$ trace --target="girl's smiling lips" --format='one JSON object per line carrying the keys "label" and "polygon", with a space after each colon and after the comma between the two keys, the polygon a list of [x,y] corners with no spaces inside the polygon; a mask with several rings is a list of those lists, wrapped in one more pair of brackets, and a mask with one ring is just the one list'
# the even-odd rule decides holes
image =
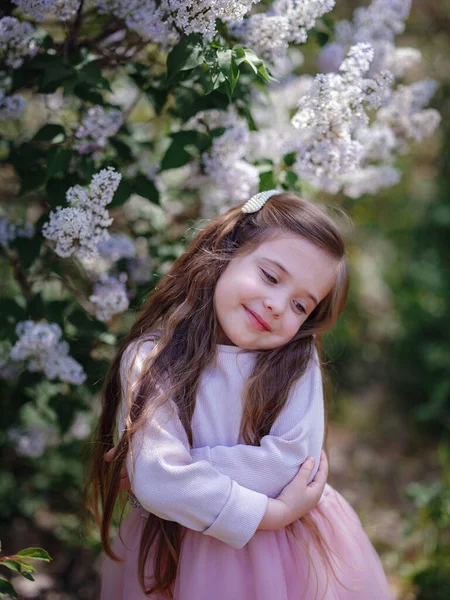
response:
{"label": "girl's smiling lips", "polygon": [[244,305],[243,305],[245,310],[252,315],[261,326],[266,330],[271,331],[271,328],[267,322],[261,317],[256,313],[252,311]]}

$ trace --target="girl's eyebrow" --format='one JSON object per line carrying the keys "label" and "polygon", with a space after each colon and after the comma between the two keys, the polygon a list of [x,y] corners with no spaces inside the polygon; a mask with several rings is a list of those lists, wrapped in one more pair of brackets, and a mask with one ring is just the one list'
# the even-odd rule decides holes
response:
{"label": "girl's eyebrow", "polygon": [[[276,261],[267,257],[262,258],[276,265],[282,271],[290,277],[292,277],[292,276],[286,269],[283,265]],[[318,304],[318,300],[313,295],[308,292],[307,291],[307,295],[316,305]]]}

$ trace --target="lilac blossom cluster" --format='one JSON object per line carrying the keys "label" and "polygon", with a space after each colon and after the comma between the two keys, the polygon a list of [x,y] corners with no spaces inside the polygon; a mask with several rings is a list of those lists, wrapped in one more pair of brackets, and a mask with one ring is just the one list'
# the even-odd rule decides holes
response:
{"label": "lilac blossom cluster", "polygon": [[[202,186],[204,194],[202,199],[203,217],[211,216],[219,211],[223,212],[232,206],[244,201],[258,190],[259,180],[259,172],[256,167],[243,159],[248,148],[249,138],[247,125],[242,122],[224,131],[224,134],[215,139],[210,150],[203,155],[202,159],[205,172],[209,179],[206,183],[206,187]],[[233,182],[232,187],[229,182]]]}
{"label": "lilac blossom cluster", "polygon": [[55,15],[59,21],[66,21],[72,18],[76,13],[80,6],[81,0],[12,0],[13,3],[17,5],[20,11],[35,21],[42,22],[48,14]]}
{"label": "lilac blossom cluster", "polygon": [[49,380],[56,379],[74,384],[80,384],[84,382],[86,377],[82,367],[76,360],[69,356],[69,347],[66,341],[61,341],[62,330],[56,323],[45,323],[29,321],[24,321],[17,324],[16,332],[19,338],[11,350],[10,358],[14,361],[26,361],[28,370],[32,372],[42,372]]}
{"label": "lilac blossom cluster", "polygon": [[93,285],[93,294],[88,298],[94,308],[96,318],[101,321],[109,321],[112,317],[125,311],[129,305],[129,301],[125,284],[127,279],[127,275],[123,273],[117,278],[112,276],[103,275],[98,282]]}
{"label": "lilac blossom cluster", "polygon": [[35,230],[34,226],[30,223],[26,223],[22,226],[10,222],[6,216],[4,217],[0,217],[0,245],[6,246],[12,241],[17,238],[30,238],[34,236]]}
{"label": "lilac blossom cluster", "polygon": [[123,122],[123,116],[121,111],[117,109],[112,109],[107,111],[100,106],[91,107],[74,134],[77,141],[74,148],[81,154],[92,154],[93,158],[97,158],[101,155],[101,151],[107,143],[108,139],[116,134]]}
{"label": "lilac blossom cluster", "polygon": [[26,102],[24,98],[18,94],[6,95],[4,90],[0,87],[0,121],[6,121],[18,118],[23,112],[26,106]]}
{"label": "lilac blossom cluster", "polygon": [[112,263],[122,259],[131,259],[135,257],[136,253],[136,249],[132,238],[124,233],[111,233],[108,239],[101,242],[98,247],[98,251],[101,257]]}
{"label": "lilac blossom cluster", "polygon": [[[400,174],[393,165],[396,154],[407,152],[411,141],[420,141],[433,132],[439,124],[440,116],[436,110],[425,108],[435,91],[436,83],[429,79],[408,85],[399,85],[388,94],[370,124],[361,124],[355,132],[355,138],[361,145],[362,151],[359,162],[351,171],[340,175],[340,185],[346,194],[352,197],[358,197],[365,193],[374,193],[381,188],[391,186],[400,180]],[[337,41],[325,46],[319,58],[319,63],[326,72],[336,71],[348,46],[361,41],[369,42],[374,50],[374,58],[368,74],[388,71],[396,78],[402,78],[406,71],[420,61],[421,55],[418,50],[411,48],[396,48],[394,44],[395,35],[404,31],[404,23],[410,12],[411,0],[373,0],[369,7],[356,8],[352,21],[341,21],[336,25]],[[375,75],[371,81],[378,83]]]}
{"label": "lilac blossom cluster", "polygon": [[55,242],[55,252],[62,257],[76,256],[80,258],[98,256],[98,244],[110,237],[107,229],[113,220],[105,206],[111,202],[121,180],[121,175],[109,167],[94,175],[88,188],[84,188],[78,185],[68,189],[66,198],[70,208],[57,207],[56,212],[51,211],[49,221],[43,226],[43,235],[49,240]]}
{"label": "lilac blossom cluster", "polygon": [[346,59],[342,63],[338,74],[333,73],[317,75],[310,89],[302,98],[300,107],[292,120],[292,125],[299,131],[295,143],[298,154],[294,169],[300,177],[310,182],[313,186],[336,194],[340,187],[339,177],[358,167],[362,159],[364,150],[362,144],[356,139],[355,132],[369,121],[364,104],[368,104],[372,107],[379,107],[383,102],[388,92],[392,79],[388,73],[381,73],[378,77],[371,79],[363,78],[373,58],[373,48],[368,44],[359,43],[351,48]]}
{"label": "lilac blossom cluster", "polygon": [[110,13],[118,18],[123,19],[128,27],[144,38],[159,44],[165,49],[178,42],[181,34],[199,33],[207,40],[211,40],[216,32],[216,20],[220,19],[225,22],[239,23],[257,0],[163,0],[158,2],[154,0],[94,0],[102,13]]}
{"label": "lilac blossom cluster", "polygon": [[16,427],[9,430],[7,435],[10,442],[14,443],[17,454],[32,458],[37,458],[43,455],[48,447],[56,446],[60,440],[58,433],[55,427],[47,424],[35,423],[25,427]]}
{"label": "lilac blossom cluster", "polygon": [[38,52],[38,46],[34,38],[34,29],[30,23],[20,21],[13,17],[6,16],[0,19],[0,59],[8,68],[17,69],[22,66],[25,58],[33,57]]}
{"label": "lilac blossom cluster", "polygon": [[116,17],[123,20],[129,29],[135,32],[143,38],[159,44],[164,48],[170,47],[179,41],[179,35],[173,26],[173,21],[168,8],[169,3],[165,0],[158,2],[154,0],[94,0],[101,13],[106,14],[112,14]]}
{"label": "lilac blossom cluster", "polygon": [[259,13],[252,15],[240,25],[233,28],[234,32],[241,38],[245,44],[253,49],[258,55],[272,62],[286,55],[290,43],[301,44],[307,41],[308,31],[314,27],[317,19],[333,9],[336,0],[275,0],[266,13]]}

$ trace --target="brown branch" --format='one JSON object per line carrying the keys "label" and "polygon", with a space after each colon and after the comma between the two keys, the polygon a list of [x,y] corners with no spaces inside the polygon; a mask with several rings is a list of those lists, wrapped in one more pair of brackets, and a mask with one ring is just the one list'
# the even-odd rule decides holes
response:
{"label": "brown branch", "polygon": [[19,285],[26,300],[29,301],[33,298],[32,288],[28,279],[24,268],[20,260],[16,254],[8,249],[6,249],[6,253],[12,265],[13,269],[14,276]]}
{"label": "brown branch", "polygon": [[67,59],[69,52],[74,48],[76,38],[80,28],[82,19],[82,13],[84,2],[84,0],[81,0],[75,19],[64,44],[64,55]]}

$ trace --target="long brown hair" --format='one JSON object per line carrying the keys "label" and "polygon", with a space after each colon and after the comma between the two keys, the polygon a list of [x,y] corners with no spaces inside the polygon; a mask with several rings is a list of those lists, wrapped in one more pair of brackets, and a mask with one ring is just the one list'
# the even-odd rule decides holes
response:
{"label": "long brown hair", "polygon": [[[292,385],[305,373],[316,346],[320,353],[318,334],[332,328],[345,304],[348,290],[348,270],[343,237],[335,223],[322,208],[307,202],[288,192],[274,195],[257,213],[244,214],[239,205],[212,220],[198,233],[182,256],[178,258],[150,296],[134,325],[123,341],[111,365],[104,389],[101,415],[96,429],[88,484],[86,488],[86,501],[100,529],[103,548],[110,559],[119,560],[111,548],[110,527],[119,491],[120,471],[130,447],[131,437],[151,416],[156,408],[170,399],[174,401],[191,447],[194,443],[191,422],[195,407],[197,389],[203,370],[214,358],[218,341],[218,328],[213,305],[213,296],[216,283],[230,261],[236,256],[249,253],[270,236],[279,232],[295,234],[314,244],[337,261],[336,280],[330,292],[316,307],[291,341],[281,347],[257,352],[254,369],[243,390],[243,411],[240,434],[246,444],[258,446],[261,438],[269,433],[273,424],[286,402]],[[146,594],[165,593],[171,598],[179,560],[184,527],[175,522],[166,521],[150,513],[142,532],[138,569],[141,586]],[[154,349],[143,367],[138,380],[126,394],[127,412],[125,420],[126,429],[119,442],[115,440],[122,395],[120,368],[124,351],[134,342],[150,338],[156,331],[160,332]],[[151,549],[154,557],[152,586],[145,582],[145,566]],[[301,520],[317,540],[320,536],[313,520],[308,515]],[[104,454],[116,445],[115,459],[111,462],[104,461]],[[158,384],[163,380],[169,383],[162,392]]]}

